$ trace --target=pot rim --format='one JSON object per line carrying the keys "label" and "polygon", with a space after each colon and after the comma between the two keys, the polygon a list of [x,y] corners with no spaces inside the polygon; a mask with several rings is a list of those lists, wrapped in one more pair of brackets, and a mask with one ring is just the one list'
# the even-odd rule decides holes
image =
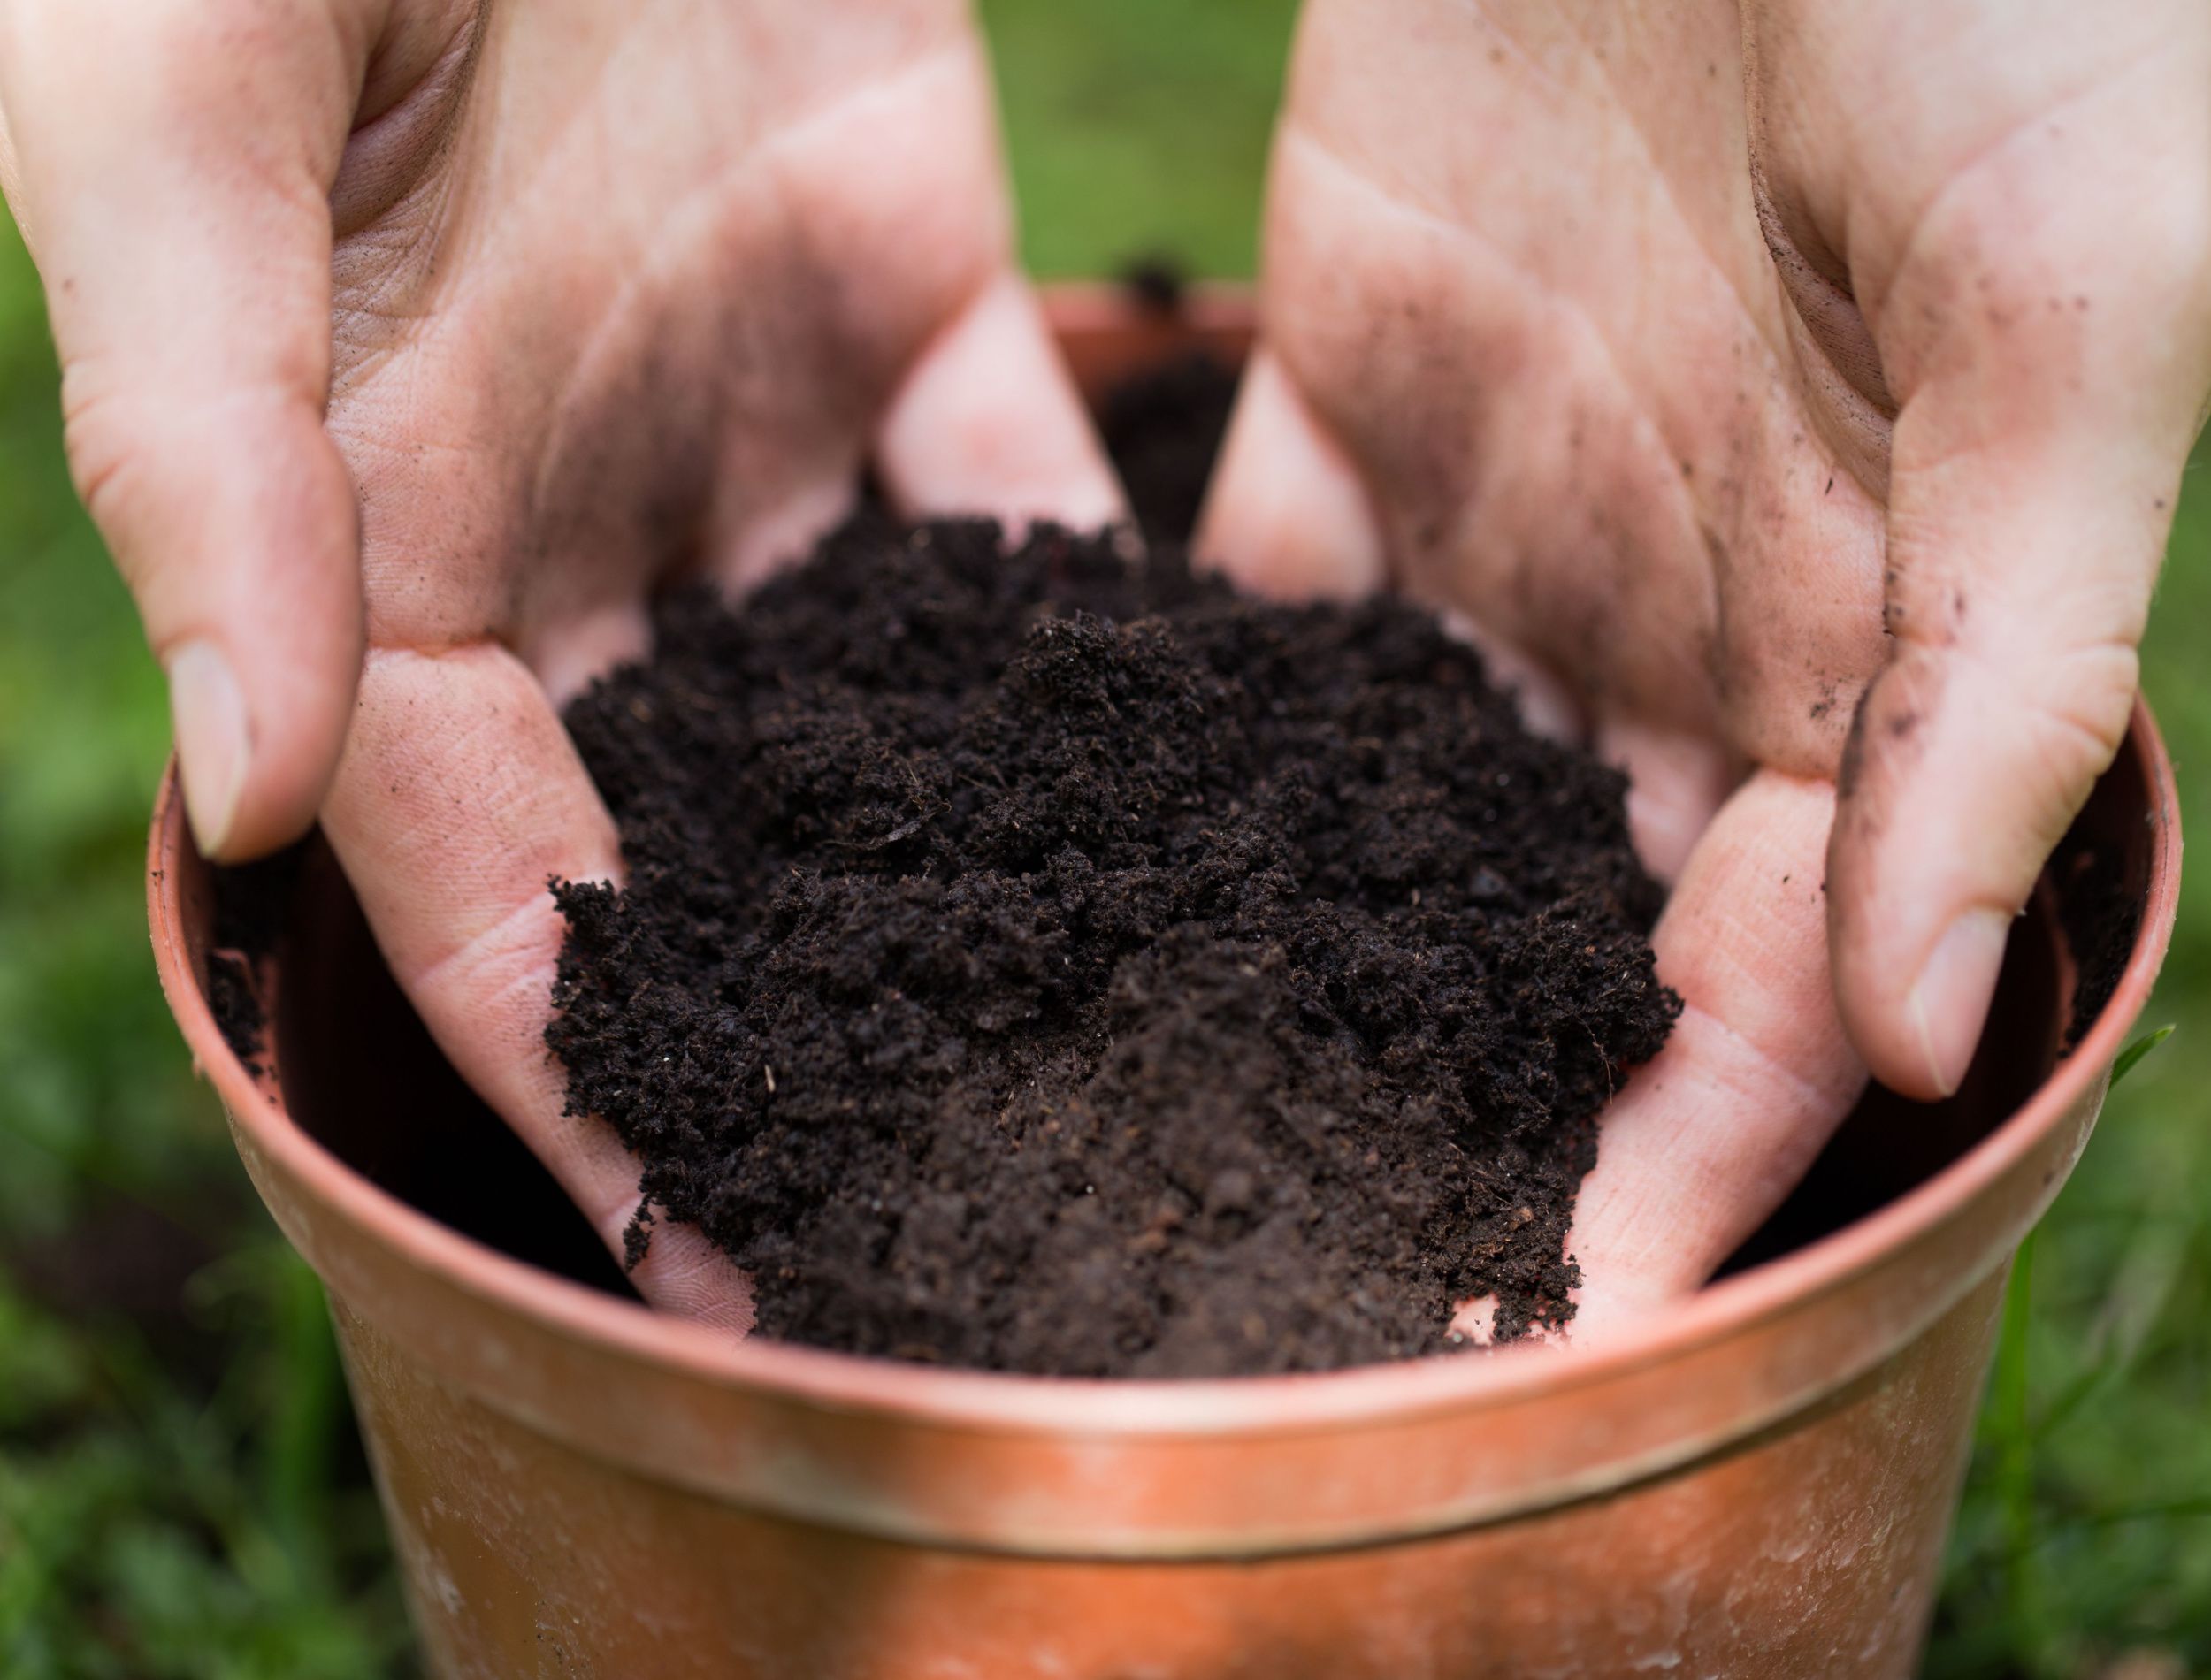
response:
{"label": "pot rim", "polygon": [[2092,1027],[2024,1104],[1956,1161],[1884,1207],[1803,1248],[1716,1283],[1599,1346],[1565,1357],[1547,1350],[1404,1362],[1322,1373],[1203,1379],[1083,1379],[935,1369],[760,1340],[741,1340],[553,1275],[447,1227],[361,1176],[305,1132],[222,1038],[192,964],[179,864],[190,844],[173,758],[165,772],[149,844],[149,912],[159,977],[198,1068],[216,1088],[236,1126],[337,1217],[446,1285],[563,1337],[716,1386],[772,1392],[799,1403],[946,1428],[1098,1436],[1197,1436],[1341,1429],[1588,1389],[1735,1335],[1846,1285],[1961,1211],[2008,1171],[2105,1076],[2147,997],[2170,937],[2178,896],[2177,798],[2170,763],[2146,703],[2138,699],[2123,753],[2135,758],[2150,800],[2151,853],[2141,928],[2117,988]]}

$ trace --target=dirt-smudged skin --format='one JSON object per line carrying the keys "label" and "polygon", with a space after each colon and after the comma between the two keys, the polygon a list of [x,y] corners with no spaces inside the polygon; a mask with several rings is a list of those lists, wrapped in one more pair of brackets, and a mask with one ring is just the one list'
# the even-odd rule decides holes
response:
{"label": "dirt-smudged skin", "polygon": [[1525,731],[1473,653],[1403,603],[1295,609],[1245,600],[1164,546],[1132,569],[1110,541],[1045,530],[1010,555],[987,524],[938,524],[907,532],[861,521],[732,613],[701,593],[662,607],[654,660],[598,683],[570,707],[568,723],[620,824],[630,884],[558,889],[570,927],[548,1042],[569,1067],[573,1110],[604,1116],[646,1163],[641,1195],[664,1218],[696,1221],[756,1277],[764,1334],[866,1353],[995,1369],[1083,1375],[1203,1375],[1320,1369],[1442,1350],[1455,1301],[1495,1293],[1506,1336],[1563,1317],[1575,1274],[1562,1245],[1607,1096],[1662,1043],[1678,1004],[1656,981],[1646,935],[1659,897],[1631,854],[1618,773]]}

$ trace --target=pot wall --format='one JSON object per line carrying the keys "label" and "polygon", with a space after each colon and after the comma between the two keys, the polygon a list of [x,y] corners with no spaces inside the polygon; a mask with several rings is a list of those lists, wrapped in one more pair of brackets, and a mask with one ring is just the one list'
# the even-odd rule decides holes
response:
{"label": "pot wall", "polygon": [[[2179,856],[2169,770],[2146,712],[2077,830],[2114,859],[2146,908],[2131,959],[2102,1016],[2069,1058],[2055,1054],[2072,974],[2047,908],[2022,925],[1977,1072],[1950,1105],[1861,1115],[1869,1162],[1912,1161],[1903,1180],[1862,1175],[1855,1220],[1720,1284],[1595,1353],[1440,1360],[1313,1378],[1178,1384],[1084,1384],[933,1371],[717,1338],[497,1253],[390,1195],[407,1137],[453,1124],[435,1070],[365,1045],[377,966],[334,869],[310,867],[275,988],[278,1073],[256,1081],[220,1042],[203,997],[211,905],[172,781],[156,821],[149,898],[162,977],[187,1040],[224,1098],[243,1160],[281,1226],[324,1279],[424,1645],[441,1676],[638,1675],[860,1680],[1052,1676],[1066,1680],[1423,1680],[1503,1675],[1905,1676],[1915,1666],[1988,1361],[2006,1261],[2077,1159],[2171,929]],[[1086,387],[1187,340],[1085,291],[1053,306]],[[1229,355],[1249,340],[1242,303],[1201,298],[1197,332]]]}
{"label": "pot wall", "polygon": [[1790,1424],[1679,1475],[1515,1522],[1414,1543],[1265,1560],[1123,1563],[1009,1557],[913,1546],[742,1510],[677,1487],[628,1477],[448,1387],[342,1302],[335,1312],[425,1647],[440,1676],[619,1675],[758,1680],[1460,1680],[1546,1676],[1905,1676],[1920,1649],[2001,1298],[2001,1278],[1992,1275],[1896,1357]]}

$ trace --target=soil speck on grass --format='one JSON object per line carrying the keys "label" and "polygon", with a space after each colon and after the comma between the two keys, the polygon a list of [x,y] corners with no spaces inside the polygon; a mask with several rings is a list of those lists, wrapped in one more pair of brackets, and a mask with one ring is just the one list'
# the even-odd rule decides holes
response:
{"label": "soil speck on grass", "polygon": [[570,926],[548,1041],[570,1070],[571,1110],[603,1116],[646,1163],[640,1195],[659,1218],[695,1222],[754,1276],[762,1333],[850,1351],[985,1368],[1077,1375],[1190,1376],[1320,1369],[1443,1350],[1454,1302],[1495,1294],[1503,1337],[1565,1317],[1575,1274],[1562,1249],[1601,1108],[1631,1066],[1657,1050],[1679,1005],[1656,981],[1646,934],[1660,895],[1632,858],[1618,774],[1525,732],[1472,652],[1401,602],[1294,609],[1245,600],[1161,544],[1133,569],[1111,541],[1044,530],[1010,554],[989,524],[941,523],[906,532],[863,517],[732,613],[702,592],[662,605],[654,660],[614,674],[570,706],[568,723],[621,829],[629,886],[559,885]]}
{"label": "soil speck on grass", "polygon": [[1132,257],[1121,266],[1121,281],[1127,293],[1144,309],[1155,315],[1172,316],[1181,309],[1188,288],[1188,278],[1183,265],[1172,256],[1159,253],[1147,253]]}

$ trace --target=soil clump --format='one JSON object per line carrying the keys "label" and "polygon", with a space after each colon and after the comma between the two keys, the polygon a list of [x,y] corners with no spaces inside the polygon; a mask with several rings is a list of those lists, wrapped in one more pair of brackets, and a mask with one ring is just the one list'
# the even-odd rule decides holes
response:
{"label": "soil clump", "polygon": [[556,884],[570,926],[547,1041],[569,1069],[572,1111],[605,1117],[645,1164],[635,1254],[659,1218],[697,1222],[755,1279],[761,1333],[848,1351],[991,1369],[1087,1376],[1198,1376],[1324,1369],[1447,1349],[1454,1302],[1494,1294],[1502,1336],[1564,1319],[1576,1272],[1563,1247],[1605,1100],[1663,1042],[1679,1004],[1656,980],[1647,935],[1661,897],[1631,853],[1620,776],[1577,750],[1528,736],[1473,653],[1402,601],[1297,608],[1252,601],[1190,567],[1174,545],[1042,530],[1011,554],[985,523],[901,528],[865,514],[733,612],[701,591],[661,603],[652,661],[613,673],[570,705],[568,725],[621,828],[627,885]]}

